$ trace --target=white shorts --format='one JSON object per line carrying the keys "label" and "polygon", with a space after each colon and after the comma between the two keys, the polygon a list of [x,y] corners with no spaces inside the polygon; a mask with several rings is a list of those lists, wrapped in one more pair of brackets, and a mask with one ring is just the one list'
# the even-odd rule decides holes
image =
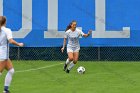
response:
{"label": "white shorts", "polygon": [[69,52],[73,52],[71,53],[75,52],[79,52],[80,48],[80,47],[76,48],[67,48],[67,53]]}
{"label": "white shorts", "polygon": [[3,47],[5,48],[0,48],[0,61],[5,61],[3,60],[9,59],[9,50],[8,52],[7,48]]}
{"label": "white shorts", "polygon": [[0,59],[0,62],[7,60],[8,59]]}

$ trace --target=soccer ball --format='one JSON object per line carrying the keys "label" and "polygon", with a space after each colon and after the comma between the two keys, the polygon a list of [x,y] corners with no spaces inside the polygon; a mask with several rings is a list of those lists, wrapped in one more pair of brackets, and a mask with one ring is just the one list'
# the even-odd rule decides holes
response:
{"label": "soccer ball", "polygon": [[80,74],[84,74],[85,72],[85,68],[82,66],[81,66],[77,68],[77,72]]}

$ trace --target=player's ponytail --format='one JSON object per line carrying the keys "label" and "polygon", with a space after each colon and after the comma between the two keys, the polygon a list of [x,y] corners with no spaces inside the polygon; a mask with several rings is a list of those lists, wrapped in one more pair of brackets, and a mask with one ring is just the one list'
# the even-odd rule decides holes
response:
{"label": "player's ponytail", "polygon": [[67,27],[65,31],[69,30],[70,29],[73,22],[76,22],[74,19]]}
{"label": "player's ponytail", "polygon": [[67,27],[65,31],[65,32],[71,28],[71,22]]}

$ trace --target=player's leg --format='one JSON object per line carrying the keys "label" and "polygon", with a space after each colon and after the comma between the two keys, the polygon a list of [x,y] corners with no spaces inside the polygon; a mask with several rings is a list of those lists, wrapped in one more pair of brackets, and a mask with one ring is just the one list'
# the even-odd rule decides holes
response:
{"label": "player's leg", "polygon": [[73,49],[71,48],[67,48],[68,60],[69,62],[73,61]]}
{"label": "player's leg", "polygon": [[64,65],[64,71],[65,71],[68,65],[72,62],[74,61],[72,59],[71,61],[68,57]]}
{"label": "player's leg", "polygon": [[74,60],[70,60],[68,57],[65,63],[67,65]]}
{"label": "player's leg", "polygon": [[79,52],[74,52],[73,55],[73,62],[71,62],[68,68],[69,71],[72,69],[77,62],[79,56]]}
{"label": "player's leg", "polygon": [[14,73],[14,69],[12,63],[10,59],[7,59],[6,62],[6,67],[5,67],[7,70],[8,71],[5,78],[4,89],[4,93],[9,93],[9,90],[8,90],[12,80],[12,77]]}
{"label": "player's leg", "polygon": [[66,72],[68,72],[69,74],[69,72],[74,66],[76,64],[79,57],[79,52],[80,48],[74,48],[73,51],[73,55],[72,53],[73,57],[73,62],[71,62]]}
{"label": "player's leg", "polygon": [[66,70],[68,65],[73,61],[73,53],[72,55],[73,51],[71,48],[67,48],[67,51],[68,57],[65,63],[63,68],[65,72],[65,70]]}
{"label": "player's leg", "polygon": [[68,52],[68,57],[71,62],[70,63],[66,71],[68,73],[69,73],[72,67],[73,63],[73,52]]}
{"label": "player's leg", "polygon": [[73,63],[76,64],[79,58],[79,52],[74,52],[74,56]]}
{"label": "player's leg", "polygon": [[74,64],[76,64],[79,58],[79,54],[80,48],[81,47],[77,48],[74,50],[74,59],[73,57]]}
{"label": "player's leg", "polygon": [[4,61],[6,60],[0,60],[0,76],[1,76],[3,71],[5,67],[5,62]]}
{"label": "player's leg", "polygon": [[64,65],[63,70],[65,71],[67,67],[71,61],[69,59],[68,57]]}
{"label": "player's leg", "polygon": [[67,70],[68,70],[68,72],[72,69],[77,62],[79,57],[79,52],[80,48],[77,48],[73,49],[73,62],[71,62]]}

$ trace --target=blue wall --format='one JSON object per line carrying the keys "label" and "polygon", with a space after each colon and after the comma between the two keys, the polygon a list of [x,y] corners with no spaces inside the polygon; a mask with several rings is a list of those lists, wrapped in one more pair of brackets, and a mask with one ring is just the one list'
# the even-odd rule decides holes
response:
{"label": "blue wall", "polygon": [[[80,43],[82,47],[103,46],[140,46],[140,0],[106,0],[106,13],[105,11],[106,16],[106,20],[105,22],[106,26],[106,30],[114,30],[121,31],[123,26],[124,27],[130,27],[130,37],[128,38],[94,38],[91,36],[87,38],[82,38],[80,39]],[[95,32],[96,28],[95,20],[97,20],[97,17],[95,17],[95,0],[58,0],[58,31],[64,31],[66,27],[72,20],[76,20],[78,24],[78,27],[82,27],[83,33],[87,33],[89,29],[91,29]],[[32,0],[32,29],[30,33],[24,38],[15,38],[17,41],[25,43],[26,47],[58,47],[62,46],[63,42],[63,38],[44,38],[44,31],[47,31],[48,27],[48,0]],[[22,0],[14,0],[10,1],[4,0],[3,3],[3,13],[7,18],[7,27],[11,28],[14,31],[18,31],[22,26],[22,17],[25,15],[22,15]]]}

